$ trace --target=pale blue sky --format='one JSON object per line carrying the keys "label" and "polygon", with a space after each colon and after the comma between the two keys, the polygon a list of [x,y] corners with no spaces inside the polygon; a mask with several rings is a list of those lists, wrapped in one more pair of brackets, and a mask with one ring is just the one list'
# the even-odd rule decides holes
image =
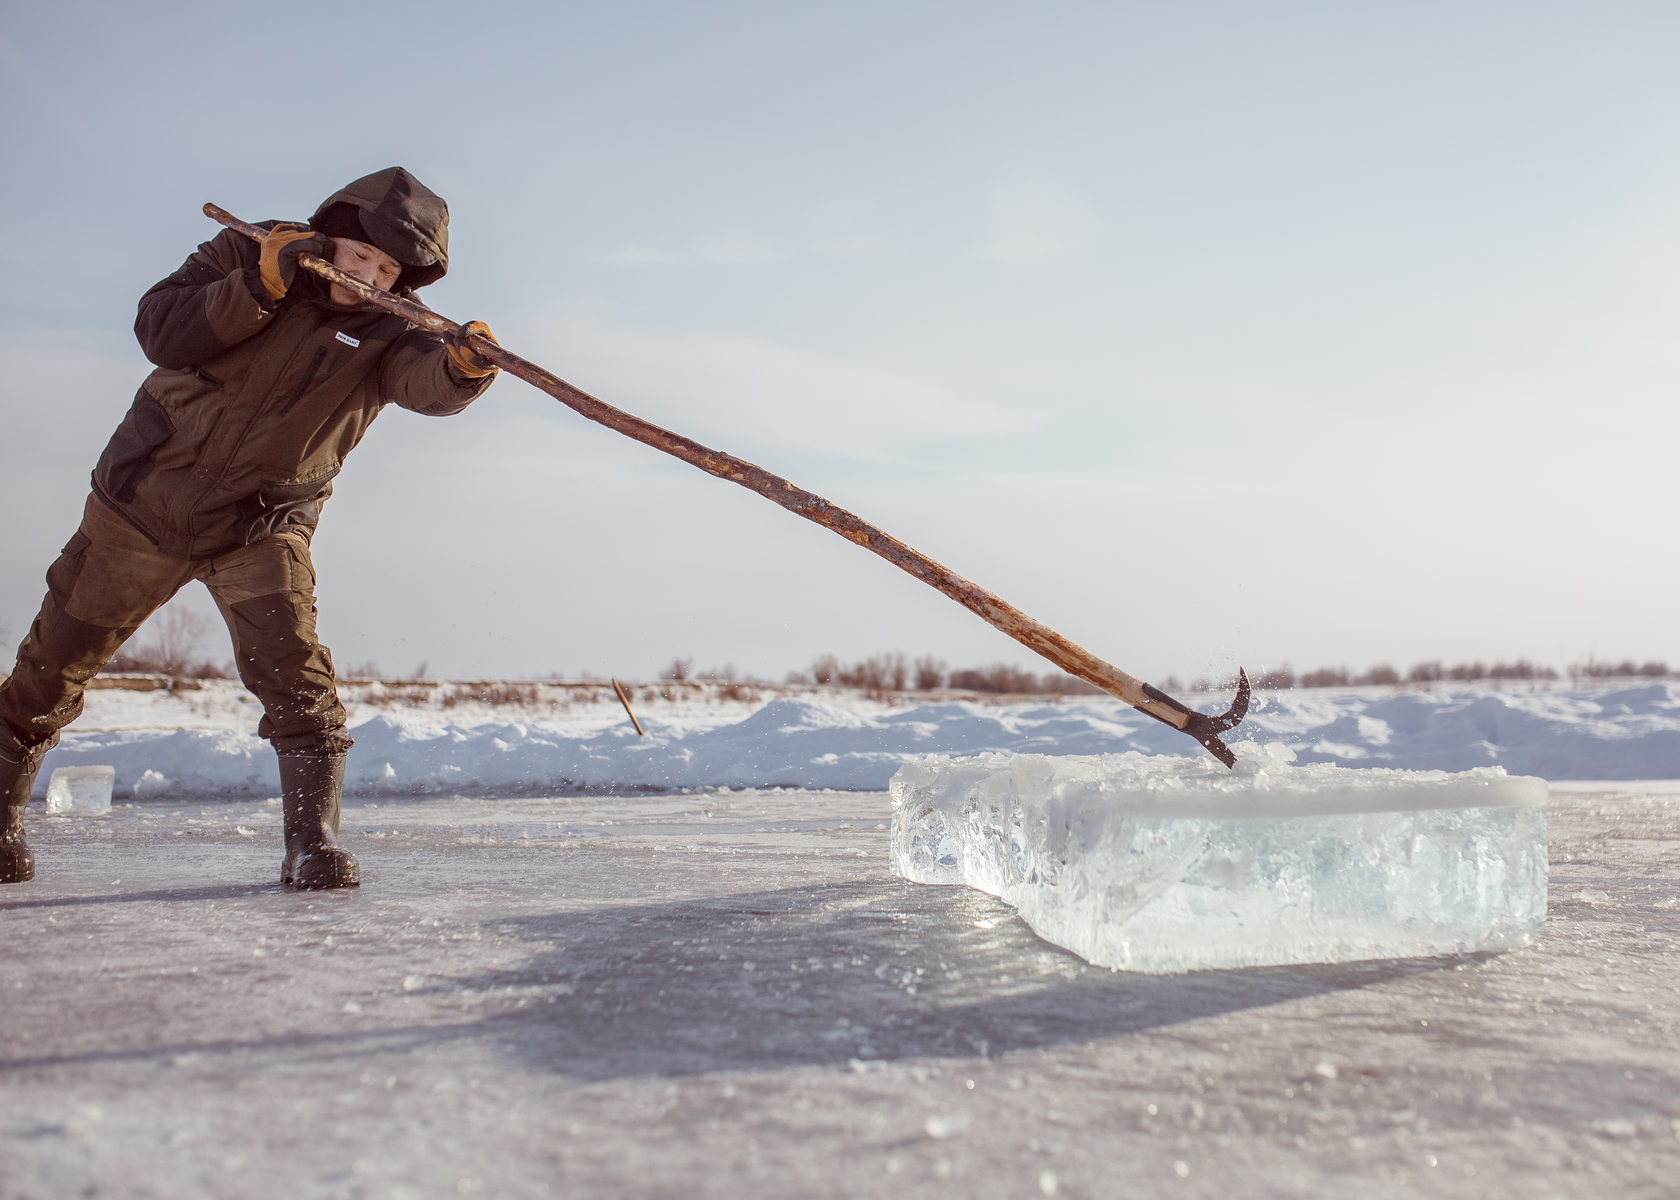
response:
{"label": "pale blue sky", "polygon": [[[452,273],[424,297],[446,315],[488,319],[506,344],[609,401],[788,476],[878,524],[1137,675],[1186,677],[1248,667],[1479,658],[1663,657],[1680,664],[1674,476],[1680,355],[1680,8],[1666,3],[288,5],[5,5],[0,10],[0,91],[7,184],[0,192],[0,437],[0,626],[14,642],[33,615],[49,560],[74,527],[90,466],[146,369],[129,331],[135,299],[215,230],[197,209],[211,199],[250,219],[303,216],[349,177],[400,162],[450,200]],[[955,605],[830,534],[585,421],[511,378],[462,417],[441,423],[388,412],[350,462],[317,538],[323,630],[340,660],[455,674],[653,673],[674,654],[776,676],[820,653],[932,652],[954,663],[1038,661]]]}

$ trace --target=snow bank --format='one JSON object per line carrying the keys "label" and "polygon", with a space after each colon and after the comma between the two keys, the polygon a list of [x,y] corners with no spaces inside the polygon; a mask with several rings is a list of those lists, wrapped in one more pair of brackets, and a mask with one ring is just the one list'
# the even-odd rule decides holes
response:
{"label": "snow bank", "polygon": [[[970,755],[991,751],[1061,755],[1142,753],[1194,758],[1204,754],[1189,738],[1111,699],[1089,698],[997,705],[952,701],[887,705],[846,694],[817,693],[775,698],[763,704],[652,706],[638,709],[649,736],[639,739],[613,700],[561,712],[467,705],[449,712],[398,707],[352,709],[356,742],[347,773],[354,792],[432,793],[604,789],[788,786],[881,791],[902,764],[929,754]],[[1680,684],[1667,681],[1593,691],[1303,691],[1261,694],[1232,743],[1283,744],[1304,764],[1458,771],[1487,765],[1555,780],[1680,778]],[[184,794],[277,794],[278,780],[272,752],[253,735],[259,710],[232,685],[215,685],[191,699],[160,693],[90,692],[88,715],[50,756],[37,786],[42,795],[52,767],[113,764],[117,797]],[[1229,701],[1210,697],[1203,708]]]}

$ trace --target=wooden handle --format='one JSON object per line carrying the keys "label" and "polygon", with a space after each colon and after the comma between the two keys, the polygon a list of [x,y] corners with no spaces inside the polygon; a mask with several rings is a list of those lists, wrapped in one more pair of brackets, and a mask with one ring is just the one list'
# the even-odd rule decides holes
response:
{"label": "wooden handle", "polygon": [[[733,482],[865,548],[936,589],[1048,661],[1178,730],[1188,730],[1199,713],[1103,660],[996,596],[839,506],[749,462],[705,446],[614,407],[489,340],[474,335],[465,339],[474,353],[545,392],[588,419],[684,461],[716,477]],[[299,264],[368,302],[435,333],[459,335],[460,326],[420,304],[374,288],[313,255],[299,255]],[[236,219],[214,204],[205,204],[204,213],[228,227],[260,241],[266,231]],[[1209,742],[1218,743],[1216,735],[1198,739],[1224,760]]]}

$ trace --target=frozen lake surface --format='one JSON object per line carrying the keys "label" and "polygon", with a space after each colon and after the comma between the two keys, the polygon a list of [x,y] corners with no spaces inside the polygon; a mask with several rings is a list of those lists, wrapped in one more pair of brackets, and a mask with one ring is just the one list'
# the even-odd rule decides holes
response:
{"label": "frozen lake surface", "polygon": [[1553,785],[1550,917],[1534,946],[1504,954],[1146,976],[1097,969],[1037,939],[1003,903],[969,889],[916,886],[890,873],[885,793],[784,791],[355,800],[346,808],[346,837],[362,858],[365,886],[346,894],[292,894],[279,888],[278,806],[264,801],[119,800],[109,817],[29,815],[39,879],[1,890],[0,1197],[96,1196],[402,1197],[407,1196],[1231,1196],[1668,1197],[1680,1172],[1680,784]]}

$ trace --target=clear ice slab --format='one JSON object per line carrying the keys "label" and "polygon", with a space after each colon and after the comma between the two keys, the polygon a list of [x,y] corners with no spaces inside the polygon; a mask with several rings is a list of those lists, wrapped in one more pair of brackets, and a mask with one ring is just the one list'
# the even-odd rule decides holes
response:
{"label": "clear ice slab", "polygon": [[1148,973],[1505,950],[1530,943],[1544,924],[1548,878],[1545,781],[1489,767],[1458,773],[1295,765],[1287,747],[1238,745],[1235,771],[1206,758],[1123,755],[1061,757],[991,753],[969,758],[935,757],[907,764],[891,780],[893,869],[914,882],[973,886],[1013,904],[1037,934],[1099,965]]}
{"label": "clear ice slab", "polygon": [[57,767],[50,775],[45,807],[49,813],[109,813],[116,770],[110,766]]}

